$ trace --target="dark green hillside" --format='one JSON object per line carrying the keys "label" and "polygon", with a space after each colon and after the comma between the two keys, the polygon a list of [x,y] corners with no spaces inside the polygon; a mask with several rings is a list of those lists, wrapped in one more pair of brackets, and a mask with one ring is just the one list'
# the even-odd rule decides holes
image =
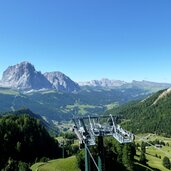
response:
{"label": "dark green hillside", "polygon": [[24,114],[29,116],[40,121],[40,124],[44,126],[48,131],[53,133],[57,133],[57,128],[55,129],[53,129],[53,125],[47,122],[39,115],[32,112],[31,110],[27,109],[20,109],[20,110],[5,112],[0,112],[0,115],[4,117],[6,116],[15,115],[19,116]]}
{"label": "dark green hillside", "polygon": [[31,163],[35,161],[35,159],[39,159],[43,157],[53,158],[57,158],[59,155],[59,151],[58,144],[48,133],[45,128],[41,125],[39,120],[36,120],[27,115],[26,116],[23,112],[23,115],[11,115],[3,117],[0,118],[0,170],[9,164],[10,164],[9,161],[16,161],[16,162],[20,161],[28,163]]}
{"label": "dark green hillside", "polygon": [[171,123],[171,93],[168,93],[164,96],[158,100],[157,100],[159,96],[165,92],[167,90],[163,90],[156,93],[150,97],[142,101],[132,102],[122,106],[115,109],[110,110],[106,113],[111,113],[117,115],[121,115],[126,119],[124,123],[125,126],[133,132],[136,133],[143,133],[148,132],[165,135],[166,136],[171,136],[171,131],[170,127]]}

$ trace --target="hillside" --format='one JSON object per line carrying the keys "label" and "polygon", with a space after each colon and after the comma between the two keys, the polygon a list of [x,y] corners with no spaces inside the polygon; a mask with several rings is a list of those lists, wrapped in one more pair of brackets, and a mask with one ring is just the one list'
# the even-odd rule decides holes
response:
{"label": "hillside", "polygon": [[107,113],[111,113],[117,115],[121,115],[126,119],[124,123],[123,124],[134,133],[142,133],[149,132],[159,134],[161,134],[165,136],[171,136],[171,132],[170,128],[171,122],[171,94],[170,89],[166,90],[162,90],[149,97],[142,101],[138,101],[132,102],[114,109],[108,111]]}
{"label": "hillside", "polygon": [[48,122],[45,120],[39,115],[32,112],[31,110],[27,109],[18,109],[20,110],[12,111],[4,112],[0,112],[0,116],[4,117],[9,116],[15,115],[16,116],[22,116],[23,114],[33,118],[37,120],[39,120],[40,124],[45,127],[48,131],[49,133],[54,134],[58,133],[58,131],[59,131],[57,127],[55,127],[55,125],[49,122]]}
{"label": "hillside", "polygon": [[[3,170],[11,170],[16,171],[21,170],[17,167],[21,164],[17,162],[31,163],[45,156],[51,158],[56,158],[60,156],[60,151],[58,146],[58,142],[52,138],[44,127],[39,123],[41,122],[23,113],[19,115],[10,115],[2,117],[0,117],[0,141],[1,139],[0,148],[0,169],[1,171],[4,167],[5,169]],[[13,165],[11,164],[15,164],[15,170]]]}
{"label": "hillside", "polygon": [[1,112],[4,112],[12,110],[14,111],[23,108],[28,108],[35,113],[39,114],[43,117],[49,121],[55,120],[66,120],[71,119],[73,115],[83,115],[100,114],[105,112],[105,111],[113,106],[117,106],[118,105],[123,104],[131,100],[142,99],[148,95],[149,91],[142,89],[135,88],[119,89],[105,89],[107,90],[101,89],[84,89],[78,92],[72,93],[64,93],[56,91],[57,90],[32,91],[24,94],[17,90],[13,90],[9,88],[0,88],[0,96],[1,102],[0,104]]}
{"label": "hillside", "polygon": [[70,171],[68,170],[73,171],[80,171],[80,170],[77,165],[76,157],[74,156],[73,156],[63,159],[52,160],[45,163],[37,163],[31,166],[32,171],[37,171],[37,170],[41,171],[45,170],[50,171]]}

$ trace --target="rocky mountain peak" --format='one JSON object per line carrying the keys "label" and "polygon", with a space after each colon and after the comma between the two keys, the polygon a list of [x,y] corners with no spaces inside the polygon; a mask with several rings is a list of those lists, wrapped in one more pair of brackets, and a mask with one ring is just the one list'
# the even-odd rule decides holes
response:
{"label": "rocky mountain peak", "polygon": [[9,66],[3,73],[2,80],[4,82],[9,82],[11,79],[11,81],[13,80],[18,81],[18,79],[25,74],[29,74],[31,72],[33,73],[35,70],[34,66],[32,65],[28,62],[24,61],[24,62],[17,64],[13,66]]}
{"label": "rocky mountain peak", "polygon": [[53,86],[53,87],[59,91],[66,92],[71,92],[78,91],[80,89],[79,85],[70,79],[69,77],[62,73],[58,71],[54,71],[56,72],[48,72],[44,73],[44,75]]}
{"label": "rocky mountain peak", "polygon": [[30,72],[28,71],[33,72],[35,71],[35,67],[30,63],[26,61],[24,61],[20,63],[15,66],[21,69],[21,68],[26,72]]}
{"label": "rocky mountain peak", "polygon": [[36,71],[33,65],[30,63],[26,61],[22,62],[13,66],[9,66],[3,73],[2,79],[0,85],[6,87],[10,87],[24,90],[37,89],[50,89],[52,86],[50,82],[41,74],[41,72]]}
{"label": "rocky mountain peak", "polygon": [[3,87],[7,87],[16,88],[22,90],[31,90],[50,89],[55,89],[59,91],[71,93],[70,92],[76,91],[80,89],[79,85],[73,81],[68,77],[64,74],[60,72],[56,71],[57,72],[50,72],[44,74],[44,76],[41,72],[37,71],[36,70],[34,66],[30,63],[26,61],[24,61],[20,63],[12,66],[9,66],[3,73],[2,79],[0,82],[0,86]]}

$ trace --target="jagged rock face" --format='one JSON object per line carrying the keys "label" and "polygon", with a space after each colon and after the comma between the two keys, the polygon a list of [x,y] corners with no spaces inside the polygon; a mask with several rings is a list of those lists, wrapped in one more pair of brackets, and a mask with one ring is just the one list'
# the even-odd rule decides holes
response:
{"label": "jagged rock face", "polygon": [[88,86],[99,87],[116,87],[124,85],[126,82],[118,80],[111,80],[104,78],[105,79],[98,80],[94,80],[86,82],[79,82],[79,85],[83,86],[87,86],[86,85]]}
{"label": "jagged rock face", "polygon": [[73,81],[68,77],[64,74],[60,72],[46,72],[44,75],[49,81],[53,86],[53,87],[59,91],[66,92],[71,92],[78,91],[80,88],[78,84]]}
{"label": "jagged rock face", "polygon": [[23,62],[21,63],[13,66],[9,66],[3,73],[2,79],[1,82],[1,86],[15,88],[23,90],[28,90],[35,89],[33,90],[46,89],[51,89],[52,87],[51,83],[47,80],[41,72],[36,71],[33,65],[28,62]]}

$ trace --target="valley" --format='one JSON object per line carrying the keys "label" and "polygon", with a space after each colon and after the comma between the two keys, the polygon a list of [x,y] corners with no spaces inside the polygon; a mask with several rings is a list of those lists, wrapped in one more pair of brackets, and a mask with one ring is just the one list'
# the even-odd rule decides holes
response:
{"label": "valley", "polygon": [[171,21],[171,0],[160,1],[152,0],[62,0],[45,1],[39,0],[11,0],[13,1],[4,0],[0,1],[0,171],[171,171]]}
{"label": "valley", "polygon": [[111,106],[117,106],[128,102],[132,100],[142,99],[152,92],[142,89],[138,88],[116,89],[105,90],[101,89],[97,91],[92,89],[86,90],[84,89],[74,93],[65,93],[54,90],[34,91],[25,93],[21,91],[13,89],[7,88],[0,88],[0,94],[1,102],[0,104],[1,112],[4,112],[12,110],[18,110],[24,108],[28,108],[34,112],[45,118],[50,122],[53,120],[55,121],[62,120],[67,120],[71,119],[75,115],[85,115],[100,114],[104,113],[108,109],[113,107]]}
{"label": "valley", "polygon": [[151,94],[164,88],[168,88],[171,84],[167,83],[158,83],[142,80],[144,81],[133,81],[129,83],[124,81],[118,80],[110,80],[106,78],[99,80],[94,80],[86,82],[78,83],[74,82],[73,80],[63,73],[59,71],[48,72],[42,73],[35,68],[34,65],[26,61],[8,67],[3,73],[2,78],[0,81],[0,97],[1,101],[0,106],[1,110],[0,112],[13,111],[24,108],[27,108],[43,117],[43,118],[49,122],[61,120],[69,120],[75,115],[82,115],[103,114],[107,110],[114,104],[115,107],[126,103],[130,101],[136,100],[143,99]]}
{"label": "valley", "polygon": [[[84,169],[84,149],[79,150],[79,144],[75,136],[71,131],[73,124],[70,120],[73,116],[73,112],[77,117],[85,116],[96,113],[97,115],[106,114],[106,115],[110,114],[122,117],[117,122],[124,128],[135,134],[135,140],[133,143],[125,144],[118,143],[114,138],[106,137],[104,139],[104,143],[106,160],[113,163],[110,165],[106,166],[109,171],[114,167],[120,170],[129,171],[168,171],[167,166],[164,166],[163,162],[166,157],[170,160],[171,147],[170,120],[170,103],[171,93],[166,89],[153,93],[137,88],[98,90],[85,90],[85,88],[81,91],[73,93],[64,93],[53,90],[34,91],[25,93],[20,91],[8,88],[0,88],[0,98],[3,99],[1,105],[5,112],[1,112],[1,120],[0,125],[5,132],[1,132],[0,136],[2,137],[3,143],[9,141],[14,133],[10,133],[18,129],[22,132],[16,137],[33,135],[21,133],[30,125],[29,129],[32,129],[26,115],[32,118],[38,119],[40,121],[31,121],[38,126],[40,124],[47,129],[55,141],[59,143],[56,147],[56,154],[40,153],[40,157],[36,159],[36,162],[33,161],[34,157],[29,153],[25,151],[27,153],[32,157],[31,161],[32,165],[31,167],[32,171],[44,171],[59,170],[68,171],[69,168],[74,171],[79,171]],[[11,146],[10,150],[22,158],[19,154],[24,152],[25,148],[21,148],[23,143],[20,138],[14,142],[14,150]],[[89,147],[95,159],[97,158],[97,147]],[[2,127],[10,127],[5,125],[5,123],[12,124],[15,129],[7,131]],[[37,142],[36,138],[30,138],[28,142],[30,143],[29,148],[33,148],[31,144]],[[64,140],[64,149],[65,159],[62,159],[62,148],[61,144]],[[35,110],[40,111],[35,114],[23,106],[26,106]],[[22,165],[28,166],[25,162],[30,161],[29,157],[26,161],[22,159]],[[27,120],[28,123],[22,127],[15,124],[17,123],[24,124]],[[6,154],[2,164],[5,165],[5,161],[8,157]],[[19,159],[13,157],[12,163]],[[96,170],[91,162],[92,171]],[[34,133],[39,135],[39,131],[35,130]],[[24,109],[18,110],[21,106],[22,104]],[[8,162],[7,166],[12,167]],[[54,115],[50,114],[54,110]],[[62,113],[56,113],[55,111],[59,111]],[[10,113],[9,111],[13,109]]]}

